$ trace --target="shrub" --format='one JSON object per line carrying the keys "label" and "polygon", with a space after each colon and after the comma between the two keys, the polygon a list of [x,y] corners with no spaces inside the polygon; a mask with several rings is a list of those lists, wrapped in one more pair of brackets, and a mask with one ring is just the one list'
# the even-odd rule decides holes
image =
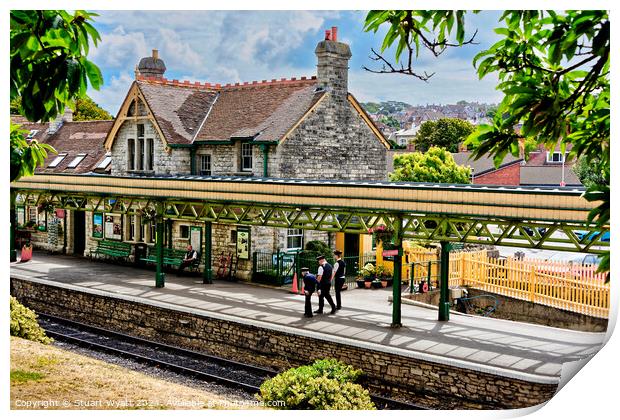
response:
{"label": "shrub", "polygon": [[11,296],[10,299],[10,333],[11,335],[46,344],[50,344],[53,340],[51,338],[47,337],[43,329],[39,326],[35,312],[19,303],[16,298]]}
{"label": "shrub", "polygon": [[290,369],[266,381],[261,385],[259,398],[263,401],[284,401],[284,406],[276,408],[287,409],[305,409],[324,410],[329,409],[356,410],[368,410],[375,409],[368,392],[360,385],[353,382],[361,376],[362,371],[341,363],[334,359],[316,360],[313,365]]}

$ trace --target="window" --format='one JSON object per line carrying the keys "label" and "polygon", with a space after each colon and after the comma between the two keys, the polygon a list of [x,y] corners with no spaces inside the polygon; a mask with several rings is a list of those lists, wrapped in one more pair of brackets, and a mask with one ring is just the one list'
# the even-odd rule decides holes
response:
{"label": "window", "polygon": [[147,154],[146,161],[146,170],[153,170],[154,166],[154,140],[151,138],[147,138],[146,141]]}
{"label": "window", "polygon": [[150,234],[150,241],[148,242],[154,243],[156,240],[156,223],[155,221],[151,221],[148,225],[149,226]]}
{"label": "window", "polygon": [[105,158],[97,165],[96,169],[105,169],[111,162],[111,155],[108,151],[108,153],[106,153]]}
{"label": "window", "polygon": [[32,207],[28,207],[28,221],[31,222],[37,223],[38,211],[37,207],[36,207],[30,206]]}
{"label": "window", "polygon": [[287,229],[287,241],[286,248],[290,250],[291,249],[301,249],[303,246],[303,229]]}
{"label": "window", "polygon": [[142,138],[138,138],[137,143],[136,158],[137,156],[135,168],[137,170],[143,170],[144,168],[144,145],[144,139]]}
{"label": "window", "polygon": [[252,169],[252,144],[248,143],[242,143],[241,148],[241,166],[242,164],[241,170],[244,171],[251,171]]}
{"label": "window", "polygon": [[133,139],[128,139],[127,142],[127,159],[128,157],[127,165],[127,169],[130,170],[134,170],[135,168],[134,164],[135,162],[135,140]]}
{"label": "window", "polygon": [[560,163],[564,161],[564,155],[560,152],[556,152],[550,153],[551,152],[547,153],[547,162],[554,163]]}
{"label": "window", "polygon": [[76,168],[82,161],[85,158],[86,154],[79,154],[68,164],[67,168]]}
{"label": "window", "polygon": [[183,239],[188,239],[189,237],[189,226],[185,225],[181,225],[180,228],[180,238]]}
{"label": "window", "polygon": [[230,233],[230,243],[236,244],[237,242],[237,231],[235,230],[231,230]]}
{"label": "window", "polygon": [[67,155],[66,153],[61,153],[63,154],[59,154],[48,166],[48,168],[54,168],[58,166]]}
{"label": "window", "polygon": [[129,218],[128,239],[128,240],[133,241],[135,236],[135,235],[136,215],[129,215],[128,218]]}
{"label": "window", "polygon": [[211,162],[211,155],[200,155],[199,164],[200,164],[199,171],[199,175],[205,175],[209,176],[212,175]]}

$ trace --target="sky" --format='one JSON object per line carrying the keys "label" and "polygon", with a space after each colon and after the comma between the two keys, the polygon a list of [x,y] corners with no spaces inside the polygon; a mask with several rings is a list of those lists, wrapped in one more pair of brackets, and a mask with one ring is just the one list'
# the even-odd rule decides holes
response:
{"label": "sky", "polygon": [[372,48],[380,49],[385,29],[375,33],[362,31],[366,11],[300,11],[122,11],[100,10],[94,24],[101,36],[100,44],[90,52],[89,58],[101,68],[104,78],[104,85],[99,91],[89,90],[89,95],[101,106],[115,115],[134,77],[134,69],[140,58],[151,55],[151,49],[157,49],[167,68],[165,78],[216,83],[229,83],[258,80],[311,76],[316,74],[315,46],[324,36],[324,30],[337,25],[339,40],[350,45],[352,52],[349,73],[349,90],[361,101],[380,101],[393,100],[416,104],[438,103],[449,104],[461,100],[495,103],[501,101],[501,94],[495,90],[497,78],[492,75],[479,81],[472,63],[473,57],[480,51],[491,46],[498,37],[493,32],[501,12],[485,11],[467,17],[466,26],[469,34],[478,29],[477,44],[450,49],[437,58],[427,54],[420,57],[418,64],[420,70],[435,74],[427,83],[410,76],[391,74],[373,74],[363,70],[362,66],[372,67],[376,65],[369,57]]}

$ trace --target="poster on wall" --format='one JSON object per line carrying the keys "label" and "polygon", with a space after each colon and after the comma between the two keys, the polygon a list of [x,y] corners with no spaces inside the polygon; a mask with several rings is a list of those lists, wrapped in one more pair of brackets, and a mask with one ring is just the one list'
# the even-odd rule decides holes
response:
{"label": "poster on wall", "polygon": [[121,223],[122,217],[119,215],[106,214],[104,217],[105,222],[104,227],[105,238],[110,239],[122,240],[122,227]]}
{"label": "poster on wall", "polygon": [[25,207],[23,206],[18,206],[16,209],[17,225],[19,226],[23,226],[25,223]]}
{"label": "poster on wall", "polygon": [[200,253],[202,249],[202,228],[200,227],[195,226],[191,226],[190,231],[190,235],[189,242],[193,249]]}
{"label": "poster on wall", "polygon": [[249,259],[250,255],[250,232],[249,228],[245,227],[238,227],[237,232],[237,259]]}
{"label": "poster on wall", "polygon": [[93,213],[93,222],[92,237],[97,238],[103,238],[103,213]]}

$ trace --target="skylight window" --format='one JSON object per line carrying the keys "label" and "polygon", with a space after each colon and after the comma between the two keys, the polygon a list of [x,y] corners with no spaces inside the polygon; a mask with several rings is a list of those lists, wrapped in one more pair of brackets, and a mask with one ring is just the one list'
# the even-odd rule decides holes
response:
{"label": "skylight window", "polygon": [[111,160],[111,155],[110,153],[106,153],[105,158],[97,165],[96,169],[104,169],[110,164]]}
{"label": "skylight window", "polygon": [[74,168],[78,166],[82,161],[85,158],[86,154],[79,154],[68,164],[67,168]]}
{"label": "skylight window", "polygon": [[54,168],[58,166],[67,155],[66,153],[62,153],[64,154],[59,154],[48,166],[48,168]]}

